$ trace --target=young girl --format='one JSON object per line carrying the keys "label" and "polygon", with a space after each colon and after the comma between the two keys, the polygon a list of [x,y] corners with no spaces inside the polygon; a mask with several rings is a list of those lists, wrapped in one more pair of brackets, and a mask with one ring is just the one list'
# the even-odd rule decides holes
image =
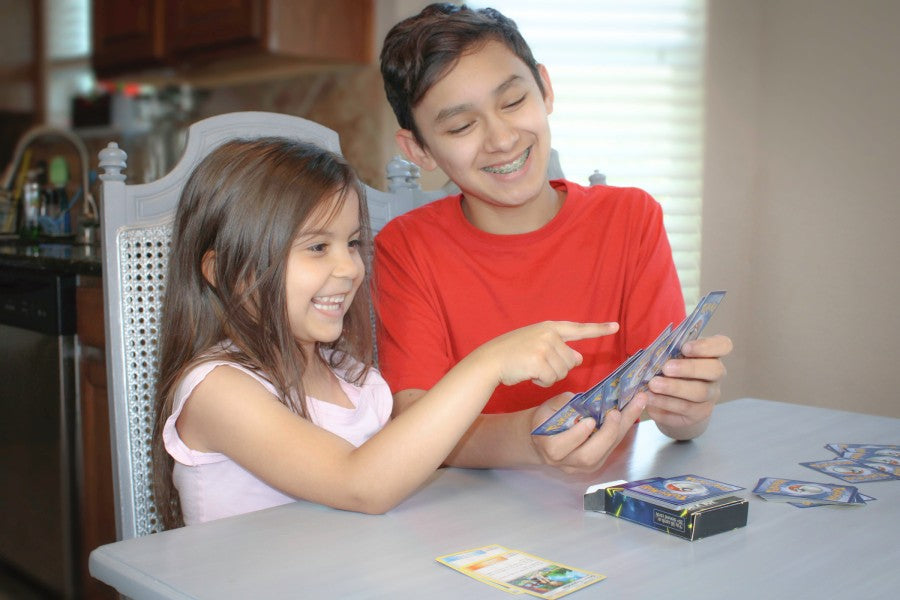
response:
{"label": "young girl", "polygon": [[444,460],[498,385],[530,380],[549,386],[581,361],[581,355],[564,342],[614,333],[618,325],[546,322],[516,330],[484,344],[457,365],[412,408],[391,422],[391,391],[372,365],[370,305],[365,266],[371,240],[362,185],[343,158],[315,146],[277,137],[226,142],[198,165],[185,187],[176,213],[161,327],[160,360],[154,450],[157,501],[166,527],[196,523],[304,499],[347,510],[379,514],[393,507],[420,485]]}

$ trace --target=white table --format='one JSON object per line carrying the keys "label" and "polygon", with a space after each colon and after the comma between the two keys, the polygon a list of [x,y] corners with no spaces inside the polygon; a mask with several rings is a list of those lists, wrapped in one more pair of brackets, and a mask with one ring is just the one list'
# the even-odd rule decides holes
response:
{"label": "white table", "polygon": [[[772,476],[841,483],[797,463],[834,457],[823,445],[827,443],[900,443],[900,419],[882,417],[745,398],[718,406],[708,431],[694,442],[674,443],[660,433],[652,422],[641,423],[597,475],[566,476],[551,470],[440,470],[417,493],[383,517],[344,512],[304,502],[103,546],[90,553],[90,573],[131,598],[415,598],[505,598],[506,594],[436,563],[437,556],[494,543],[609,576],[606,580],[573,594],[571,598],[749,598],[896,598],[900,592],[900,480],[858,485],[863,492],[878,499],[861,508],[797,508],[781,503],[766,503],[751,493],[759,477]],[[582,511],[582,495],[587,485],[608,480],[680,475],[690,473],[744,486],[750,502],[748,526],[692,542],[603,514]]]}

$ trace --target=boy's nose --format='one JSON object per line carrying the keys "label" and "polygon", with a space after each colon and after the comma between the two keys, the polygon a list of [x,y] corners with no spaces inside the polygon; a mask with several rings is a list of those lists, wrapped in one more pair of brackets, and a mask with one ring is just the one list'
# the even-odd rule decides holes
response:
{"label": "boy's nose", "polygon": [[487,121],[487,133],[485,143],[485,147],[488,151],[495,152],[499,151],[501,152],[513,149],[518,139],[517,129],[501,117],[496,117]]}

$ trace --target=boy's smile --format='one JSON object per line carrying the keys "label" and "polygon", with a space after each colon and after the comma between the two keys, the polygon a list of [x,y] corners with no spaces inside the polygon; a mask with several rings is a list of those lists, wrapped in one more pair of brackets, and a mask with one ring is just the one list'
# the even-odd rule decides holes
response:
{"label": "boy's smile", "polygon": [[424,144],[419,145],[408,130],[400,130],[397,140],[410,159],[428,171],[439,166],[463,192],[463,211],[475,226],[492,233],[520,233],[538,229],[554,217],[560,206],[558,196],[549,184],[546,176],[550,150],[550,134],[547,116],[552,111],[553,93],[545,70],[540,67],[545,92],[544,96],[526,64],[500,42],[489,41],[461,56],[456,65],[431,87],[412,112]]}

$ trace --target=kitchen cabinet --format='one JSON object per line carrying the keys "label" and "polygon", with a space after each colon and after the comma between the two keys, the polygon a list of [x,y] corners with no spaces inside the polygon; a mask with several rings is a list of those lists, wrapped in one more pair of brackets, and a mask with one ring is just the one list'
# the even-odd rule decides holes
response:
{"label": "kitchen cabinet", "polygon": [[368,63],[373,59],[374,13],[373,0],[191,0],[93,0],[93,65],[98,77],[132,76],[151,68],[171,68],[182,74],[214,65],[216,69],[247,67],[250,60],[253,69],[265,68],[267,63],[283,66],[285,61],[303,63]]}
{"label": "kitchen cabinet", "polygon": [[118,597],[112,588],[91,577],[87,568],[87,559],[92,549],[116,540],[109,416],[105,359],[105,343],[102,280],[98,277],[81,276],[76,291],[76,332],[79,351],[78,358],[81,423],[82,482],[80,504],[82,533],[81,537],[80,560],[82,591],[81,597],[88,599],[114,599]]}

